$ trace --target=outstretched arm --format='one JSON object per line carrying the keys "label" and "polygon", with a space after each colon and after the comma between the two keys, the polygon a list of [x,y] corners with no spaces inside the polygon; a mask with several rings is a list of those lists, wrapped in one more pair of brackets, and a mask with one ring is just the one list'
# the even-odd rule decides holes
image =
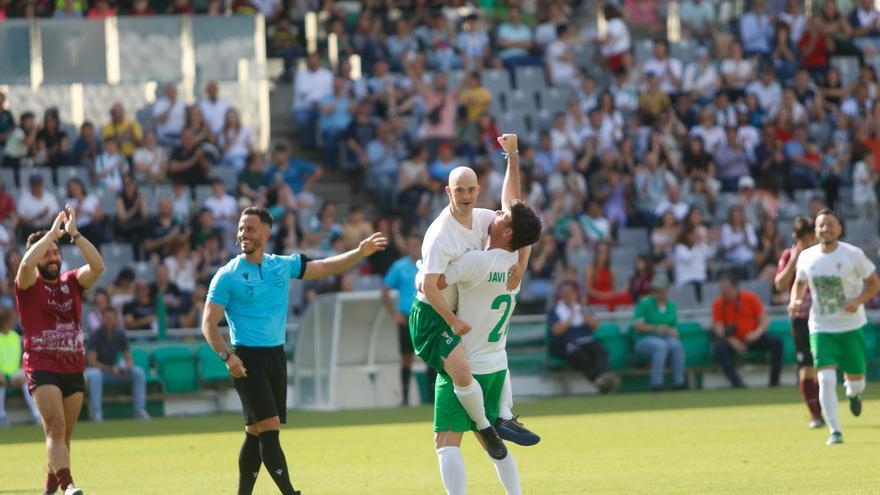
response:
{"label": "outstretched arm", "polygon": [[87,264],[82,266],[77,270],[77,281],[80,286],[87,289],[96,283],[105,268],[104,260],[94,245],[86,238],[79,234],[76,224],[76,212],[72,205],[66,204],[65,209],[67,220],[64,226],[65,230],[79,250]]}
{"label": "outstretched arm", "polygon": [[320,260],[309,261],[306,266],[305,272],[303,276],[303,280],[314,280],[339,274],[348,271],[364,258],[386,248],[388,242],[382,233],[374,233],[368,238],[362,241],[358,248],[341,254]]}
{"label": "outstretched arm", "polygon": [[507,166],[502,191],[502,203],[503,207],[509,206],[510,202],[515,199],[521,199],[522,195],[521,188],[519,163],[518,140],[516,134],[505,134],[497,138],[503,150],[507,155]]}

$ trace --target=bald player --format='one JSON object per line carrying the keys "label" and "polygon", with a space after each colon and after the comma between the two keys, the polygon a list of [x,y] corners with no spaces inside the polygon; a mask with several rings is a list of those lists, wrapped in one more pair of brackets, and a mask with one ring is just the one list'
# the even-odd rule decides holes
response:
{"label": "bald player", "polygon": [[[474,422],[490,456],[501,460],[508,454],[499,433],[521,445],[533,445],[540,439],[516,421],[511,411],[512,403],[509,374],[504,384],[499,417],[494,427],[486,416],[482,387],[474,378],[460,336],[468,333],[472,326],[455,315],[457,294],[451,287],[441,291],[437,283],[451,261],[471,250],[483,250],[487,244],[489,228],[496,220],[496,211],[474,208],[480,191],[476,175],[469,167],[458,167],[451,172],[446,190],[450,203],[430,225],[423,240],[422,258],[417,281],[421,288],[413,304],[409,321],[410,332],[416,354],[440,374],[448,376],[453,381],[455,395],[470,418]],[[502,194],[502,206],[507,211],[512,200],[521,198],[517,138],[516,134],[506,134],[497,138],[508,159]],[[508,288],[517,288],[528,262],[529,246],[520,250],[518,262],[511,267]]]}

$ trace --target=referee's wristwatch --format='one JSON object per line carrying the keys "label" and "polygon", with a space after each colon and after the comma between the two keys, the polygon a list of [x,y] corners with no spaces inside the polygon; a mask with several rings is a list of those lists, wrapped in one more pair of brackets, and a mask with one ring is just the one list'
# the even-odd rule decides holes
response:
{"label": "referee's wristwatch", "polygon": [[219,358],[223,361],[225,362],[228,361],[229,357],[230,357],[231,353],[227,351],[222,351],[218,353]]}

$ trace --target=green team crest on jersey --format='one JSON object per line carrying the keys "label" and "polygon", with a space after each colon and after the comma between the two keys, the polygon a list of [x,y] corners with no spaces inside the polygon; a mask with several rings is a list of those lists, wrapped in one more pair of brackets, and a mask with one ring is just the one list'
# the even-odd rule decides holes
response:
{"label": "green team crest on jersey", "polygon": [[823,315],[836,313],[843,310],[846,300],[841,278],[837,276],[817,276],[812,279],[816,290],[812,298],[817,302],[821,314]]}

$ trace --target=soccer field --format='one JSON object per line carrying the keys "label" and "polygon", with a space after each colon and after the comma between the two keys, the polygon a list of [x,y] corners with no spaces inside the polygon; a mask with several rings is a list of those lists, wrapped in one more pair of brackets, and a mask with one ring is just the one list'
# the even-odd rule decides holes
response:
{"label": "soccer field", "polygon": [[[870,383],[862,417],[854,419],[845,407],[841,412],[845,445],[826,447],[827,430],[808,430],[806,410],[796,389],[717,391],[558,399],[519,403],[515,408],[527,426],[544,436],[541,443],[533,448],[511,447],[519,466],[525,494],[625,493],[690,494],[721,493],[877,493],[880,489],[880,405]],[[328,413],[293,412],[281,436],[296,487],[306,494],[443,494],[431,437],[430,408]],[[242,438],[239,415],[161,419],[146,423],[120,421],[79,425],[75,436],[73,474],[88,495],[126,493],[143,495],[164,494],[235,493],[237,478],[237,454]],[[35,494],[41,490],[45,460],[41,434],[35,426],[22,426],[0,431],[0,494]],[[463,452],[467,466],[469,494],[503,494],[492,466],[470,436],[464,440]],[[278,493],[263,470],[254,493]]]}

